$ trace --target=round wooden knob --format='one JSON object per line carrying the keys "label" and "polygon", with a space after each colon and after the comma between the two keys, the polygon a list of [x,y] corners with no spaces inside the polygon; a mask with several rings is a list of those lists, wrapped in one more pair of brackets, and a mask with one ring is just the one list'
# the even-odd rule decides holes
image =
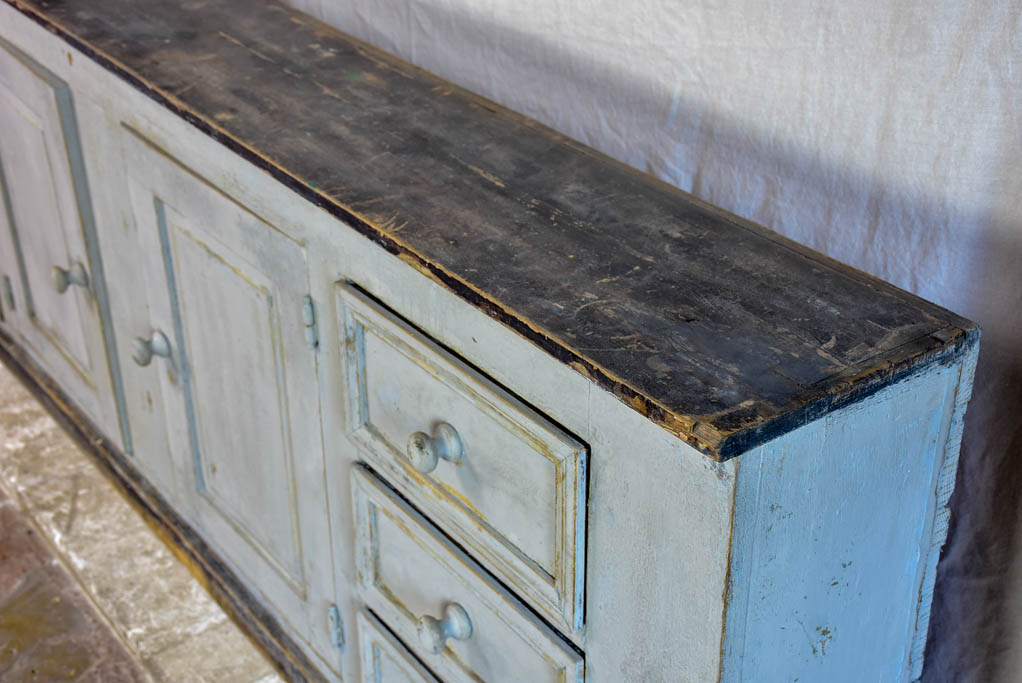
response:
{"label": "round wooden knob", "polygon": [[441,423],[435,428],[432,436],[423,432],[415,432],[409,438],[406,448],[407,457],[415,469],[424,474],[428,474],[436,469],[440,459],[455,463],[460,462],[464,454],[463,446],[460,437],[454,427],[447,423]]}
{"label": "round wooden knob", "polygon": [[133,339],[133,351],[132,358],[136,364],[143,367],[147,366],[151,363],[153,356],[158,356],[166,358],[170,357],[170,345],[166,336],[158,330],[153,332],[149,339],[137,338]]}
{"label": "round wooden knob", "polygon": [[472,634],[472,624],[467,612],[460,604],[452,603],[445,606],[444,617],[440,619],[427,615],[420,618],[417,623],[418,638],[423,647],[433,654],[439,654],[444,650],[449,639],[458,640],[467,640]]}
{"label": "round wooden knob", "polygon": [[53,266],[51,270],[51,275],[55,289],[59,293],[63,294],[71,285],[75,285],[88,288],[89,280],[87,272],[81,263],[76,263],[69,269],[65,269],[59,266]]}

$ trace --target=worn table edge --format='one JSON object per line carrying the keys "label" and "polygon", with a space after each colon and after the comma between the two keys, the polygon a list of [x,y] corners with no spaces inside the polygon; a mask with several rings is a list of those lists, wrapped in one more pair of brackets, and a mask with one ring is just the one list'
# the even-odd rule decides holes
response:
{"label": "worn table edge", "polygon": [[[25,0],[2,0],[164,108],[263,171],[306,200],[335,217],[477,309],[616,396],[620,401],[717,462],[729,460],[831,412],[865,399],[886,386],[902,380],[933,363],[952,364],[980,340],[980,326],[947,310],[948,326],[862,361],[844,372],[816,383],[820,388],[811,399],[752,425],[728,431],[692,416],[676,412],[619,377],[484,292],[366,219],[354,208],[346,206],[225,130],[215,119],[193,109],[171,94],[82,37]],[[510,109],[451,83],[449,87],[483,104],[486,109],[499,115],[517,117],[533,128],[550,132],[572,147],[624,171],[653,180],[666,191],[678,193],[736,227],[752,231],[825,267],[883,282],[876,277],[812,249],[767,228],[729,212],[653,176],[646,174]],[[448,81],[324,23],[324,28],[380,58],[444,82]],[[916,295],[886,283],[909,298],[928,303]],[[939,346],[922,342],[937,338]],[[323,23],[309,16],[309,21]]]}

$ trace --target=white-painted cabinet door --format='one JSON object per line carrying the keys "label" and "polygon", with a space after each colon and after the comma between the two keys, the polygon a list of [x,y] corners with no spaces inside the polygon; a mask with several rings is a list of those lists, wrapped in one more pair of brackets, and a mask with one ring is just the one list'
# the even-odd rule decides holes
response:
{"label": "white-painted cabinet door", "polygon": [[295,630],[329,661],[332,653],[327,623],[333,588],[317,373],[317,350],[306,325],[305,309],[310,286],[305,247],[202,178],[200,169],[191,169],[127,128],[123,136],[130,198],[140,246],[139,287],[147,292],[152,325],[133,344],[134,363],[152,368],[161,385],[171,455],[181,476],[183,512],[205,537]]}
{"label": "white-painted cabinet door", "polygon": [[15,251],[0,256],[0,290],[6,320],[52,376],[93,419],[109,432],[117,433],[116,424],[111,425],[113,399],[86,232],[90,209],[85,180],[80,164],[79,144],[70,91],[65,83],[11,45],[0,40],[0,213],[0,226],[6,233],[0,246]]}

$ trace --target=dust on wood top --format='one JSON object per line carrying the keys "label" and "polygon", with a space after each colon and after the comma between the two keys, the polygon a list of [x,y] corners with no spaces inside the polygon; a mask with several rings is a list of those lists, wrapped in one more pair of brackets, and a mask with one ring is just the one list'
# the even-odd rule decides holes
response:
{"label": "dust on wood top", "polygon": [[956,315],[611,160],[585,146],[271,0],[6,0],[177,114],[468,301],[621,398],[626,403],[717,460],[727,459],[872,392],[931,362],[948,361],[978,338],[978,328]]}

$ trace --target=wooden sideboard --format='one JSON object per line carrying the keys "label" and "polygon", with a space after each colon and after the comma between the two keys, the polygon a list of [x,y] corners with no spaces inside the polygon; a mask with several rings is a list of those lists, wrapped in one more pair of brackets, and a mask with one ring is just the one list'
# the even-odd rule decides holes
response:
{"label": "wooden sideboard", "polygon": [[934,581],[979,340],[978,327],[954,314],[616,163],[569,139],[272,1],[6,0],[0,6],[0,343],[3,357],[84,445],[290,679],[378,681],[910,681],[920,675]]}

